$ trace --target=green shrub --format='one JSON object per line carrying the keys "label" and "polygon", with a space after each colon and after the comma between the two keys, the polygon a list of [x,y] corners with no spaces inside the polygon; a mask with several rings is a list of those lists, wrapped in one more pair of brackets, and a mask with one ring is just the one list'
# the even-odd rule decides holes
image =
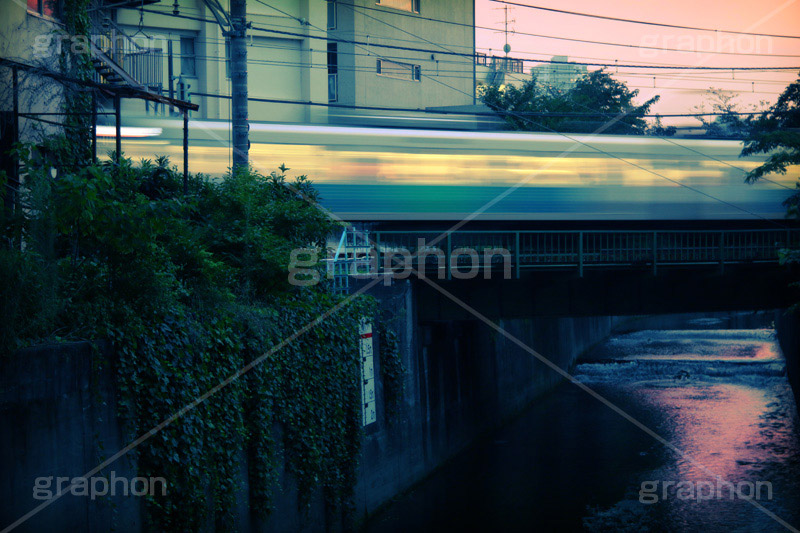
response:
{"label": "green shrub", "polygon": [[[190,177],[188,196],[183,195],[182,175],[163,158],[134,165],[130,160],[81,166],[62,153],[70,143],[55,138],[43,148],[27,147],[21,151],[25,179],[20,201],[25,207],[23,215],[4,224],[7,240],[23,242],[22,248],[0,251],[0,273],[4,280],[0,340],[7,349],[51,339],[108,339],[114,347],[121,412],[132,440],[166,420],[170,422],[135,449],[140,475],[166,477],[168,494],[148,499],[148,518],[153,529],[179,531],[199,530],[212,519],[218,529],[232,529],[240,452],[249,454],[252,505],[264,514],[270,510],[277,460],[283,460],[297,480],[302,504],[316,487],[321,487],[330,505],[346,504],[353,491],[360,432],[360,396],[357,327],[362,316],[374,316],[374,302],[358,297],[283,346],[280,342],[343,302],[320,287],[293,287],[286,282],[290,249],[324,245],[335,224],[314,205],[318,194],[304,176],[290,181],[281,173],[235,172],[218,181],[199,176]],[[254,361],[253,369],[173,420],[171,415]],[[281,428],[283,457],[278,457],[275,428]],[[214,504],[211,516],[206,512],[209,496]]]}

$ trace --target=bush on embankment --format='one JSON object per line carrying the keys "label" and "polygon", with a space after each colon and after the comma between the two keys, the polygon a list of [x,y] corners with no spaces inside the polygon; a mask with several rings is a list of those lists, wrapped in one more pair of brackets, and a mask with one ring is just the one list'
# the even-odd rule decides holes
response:
{"label": "bush on embankment", "polygon": [[[19,149],[24,178],[15,215],[2,221],[7,246],[0,250],[1,304],[0,345],[7,353],[34,343],[81,339],[108,339],[113,343],[121,412],[131,440],[146,432],[244,366],[258,359],[259,364],[143,442],[135,451],[140,476],[166,477],[170,486],[167,495],[147,498],[148,523],[160,530],[197,530],[212,522],[220,529],[231,529],[238,472],[243,450],[247,453],[251,507],[268,513],[278,460],[284,461],[297,481],[301,503],[307,503],[311,492],[321,487],[329,505],[346,504],[353,490],[360,434],[357,322],[375,311],[373,301],[357,297],[285,345],[281,342],[343,301],[320,287],[293,287],[286,281],[290,249],[312,246],[323,247],[335,224],[313,204],[318,194],[304,176],[289,182],[282,172],[264,176],[252,171],[237,171],[218,181],[193,175],[184,196],[182,177],[164,158],[135,164],[126,159],[83,166],[70,162],[68,141],[56,138],[42,146]],[[282,435],[283,457],[276,457],[275,434]]]}

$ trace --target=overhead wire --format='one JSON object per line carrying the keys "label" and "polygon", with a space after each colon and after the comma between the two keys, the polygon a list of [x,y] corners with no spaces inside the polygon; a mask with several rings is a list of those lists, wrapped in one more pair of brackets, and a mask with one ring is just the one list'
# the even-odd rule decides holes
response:
{"label": "overhead wire", "polygon": [[[784,228],[785,226],[735,204],[728,202],[706,192],[681,182],[668,177],[651,169],[646,168],[639,164],[616,155],[563,133],[557,131],[542,124],[537,123],[530,118],[518,115],[512,111],[510,114],[515,115],[522,119],[540,127],[550,132],[564,137],[603,154],[628,164],[666,180],[717,201],[751,215],[774,223]],[[428,77],[433,81],[451,89],[464,94],[470,97],[474,96],[459,89],[434,78]],[[263,0],[256,0],[257,2],[267,5]],[[618,120],[616,117],[611,120]]]}
{"label": "overhead wire", "polygon": [[507,0],[490,0],[490,1],[507,5],[543,11],[605,20],[619,22],[632,23],[642,25],[655,26],[678,29],[718,33],[724,33],[753,36],[759,36],[775,38],[800,39],[800,35],[787,35],[763,33],[721,29],[696,27],[692,26],[645,21],[585,13],[519,3]]}
{"label": "overhead wire", "polygon": [[[788,57],[793,58],[800,57],[800,54],[779,54],[752,52],[745,52],[710,50],[690,50],[677,48],[661,47],[640,44],[622,43],[583,39],[572,37],[554,36],[514,30],[511,34],[548,39],[597,45],[674,52],[685,53],[708,54],[767,57]],[[346,6],[352,9],[375,11],[400,16],[409,16],[417,20],[423,20],[431,22],[442,23],[495,32],[503,30],[486,26],[474,25],[423,16],[418,14],[409,14],[396,10],[391,11],[337,0],[337,5]]]}
{"label": "overhead wire", "polygon": [[[559,132],[542,124],[537,123],[530,118],[511,112],[503,112],[529,122],[552,133],[556,134],[644,171],[728,206],[782,227],[785,226],[735,204],[728,202],[706,192],[663,175],[651,169],[575,138],[563,132]],[[447,50],[438,51],[388,45],[382,45],[375,43],[362,43],[358,41],[315,36],[302,34],[295,32],[286,32],[253,27],[252,29],[276,33],[291,34],[309,38],[322,38],[329,41],[344,42],[358,46],[374,46],[411,51],[419,51],[452,54],[462,56],[476,57],[476,54],[464,54]],[[751,67],[695,67],[684,67],[688,70],[756,70],[763,71],[763,68]],[[472,98],[474,96],[428,75],[423,75],[433,81]],[[261,0],[255,0],[259,3],[292,18],[298,19],[292,15]],[[641,68],[641,66],[625,65],[618,65],[601,65],[620,68]],[[797,67],[772,67],[768,70],[797,70]],[[588,66],[602,66],[597,64],[573,62],[570,64],[582,64]],[[650,66],[650,68],[676,68],[674,67],[658,67]],[[305,25],[316,27],[306,21]],[[565,63],[551,60],[550,63]],[[327,31],[318,28],[321,31]]]}
{"label": "overhead wire", "polygon": [[[692,70],[715,71],[757,71],[762,72],[785,71],[800,71],[800,66],[698,66],[684,65],[680,66],[645,64],[625,64],[601,62],[586,62],[550,60],[535,60],[520,58],[511,58],[525,62],[593,66],[611,68],[628,68],[662,70]],[[427,53],[442,54],[473,58],[484,57],[478,54],[395,45],[338,38],[325,35],[314,35],[307,33],[278,30],[251,25],[251,30],[288,36],[322,40],[333,42],[342,42],[355,45]],[[177,17],[211,23],[215,23],[214,20],[180,14],[176,15],[168,12],[149,9],[143,11],[160,15]],[[327,30],[317,29],[327,34]],[[288,16],[296,18],[289,14]]]}
{"label": "overhead wire", "polygon": [[[731,163],[702,152],[684,144],[676,142],[675,140],[667,136],[663,135],[650,134],[649,136],[653,137],[682,148],[740,171],[747,176],[748,171]],[[722,113],[716,113],[708,115],[702,113],[693,115],[693,118],[704,116],[750,116],[763,114],[763,112],[728,112]],[[793,190],[794,189],[779,182],[768,178],[762,178],[766,181],[786,189]],[[591,111],[595,111],[585,105],[570,99],[571,102]],[[660,118],[671,118],[671,115],[656,115]],[[613,115],[603,114],[607,118],[613,118]]]}
{"label": "overhead wire", "polygon": [[[749,84],[753,83],[784,86],[792,80],[759,79],[747,78],[735,78],[731,79],[709,76],[713,75],[708,73],[696,73],[668,72],[659,72],[656,76],[660,78],[681,78],[687,81],[715,81],[727,83]],[[296,50],[296,47],[255,42],[248,43],[248,47],[275,50]],[[620,76],[652,79],[653,75],[644,73],[619,71],[616,68],[614,74]],[[358,57],[376,57],[375,53],[360,53],[355,51],[339,50],[337,54]],[[207,37],[202,39],[196,38],[197,43],[225,44],[226,40],[222,38]],[[435,59],[439,63],[458,65],[465,65],[465,60],[443,59]],[[407,60],[408,56],[381,54],[381,58]],[[317,49],[309,48],[311,52],[318,52],[325,53],[327,49]],[[445,72],[464,72],[463,68],[456,70],[441,70]],[[725,71],[713,74],[726,75]],[[253,59],[252,61],[258,62],[266,60]],[[218,56],[198,56],[194,57],[220,57]],[[182,57],[180,53],[176,56]]]}

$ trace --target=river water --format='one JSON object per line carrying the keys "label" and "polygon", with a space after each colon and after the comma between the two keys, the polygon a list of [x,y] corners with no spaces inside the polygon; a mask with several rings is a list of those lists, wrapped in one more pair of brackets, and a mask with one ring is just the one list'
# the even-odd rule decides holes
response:
{"label": "river water", "polygon": [[720,324],[709,318],[685,324],[695,329],[645,330],[613,336],[577,363],[572,375],[637,420],[671,445],[664,444],[573,384],[565,382],[503,428],[473,445],[368,521],[366,531],[704,531],[790,531],[800,529],[800,425],[781,354],[771,329],[716,329]]}

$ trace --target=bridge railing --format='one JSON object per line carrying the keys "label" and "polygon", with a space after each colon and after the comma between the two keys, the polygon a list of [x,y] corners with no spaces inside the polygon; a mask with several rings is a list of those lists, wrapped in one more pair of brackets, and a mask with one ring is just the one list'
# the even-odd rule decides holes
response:
{"label": "bridge railing", "polygon": [[377,253],[377,269],[385,269],[387,265],[411,261],[412,268],[430,276],[451,278],[454,269],[470,268],[476,255],[483,269],[499,270],[508,266],[504,261],[510,262],[513,277],[519,277],[523,270],[544,269],[577,269],[581,276],[585,268],[647,267],[656,272],[659,267],[686,265],[715,265],[778,262],[781,249],[800,245],[800,229],[756,229],[752,230],[696,230],[620,231],[593,230],[589,231],[457,231],[441,233],[434,231],[381,231],[373,234],[374,249]]}

